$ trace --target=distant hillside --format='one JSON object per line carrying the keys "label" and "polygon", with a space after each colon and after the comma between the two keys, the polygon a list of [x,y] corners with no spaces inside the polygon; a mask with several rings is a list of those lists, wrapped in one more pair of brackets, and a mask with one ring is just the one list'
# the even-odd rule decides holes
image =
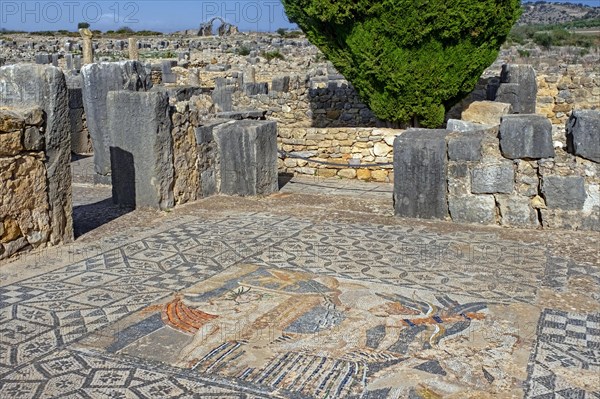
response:
{"label": "distant hillside", "polygon": [[523,6],[524,11],[517,25],[544,24],[553,24],[564,23],[578,20],[595,19],[600,18],[600,7],[593,7],[569,3],[550,3],[540,1],[533,3],[524,3]]}

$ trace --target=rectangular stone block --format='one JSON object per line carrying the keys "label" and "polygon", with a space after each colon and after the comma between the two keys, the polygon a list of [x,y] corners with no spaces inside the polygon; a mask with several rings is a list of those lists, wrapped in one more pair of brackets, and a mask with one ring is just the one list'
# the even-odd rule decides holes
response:
{"label": "rectangular stone block", "polygon": [[220,193],[230,195],[268,195],[278,191],[277,148],[277,126],[275,122],[265,121],[241,120],[243,121],[233,121],[216,126],[213,130],[213,135],[217,150],[217,183]]}
{"label": "rectangular stone block", "polygon": [[213,129],[223,123],[227,122],[226,120],[214,119],[196,128],[195,131],[198,159],[197,166],[198,164],[200,195],[204,198],[218,193],[216,165],[217,158],[216,153],[216,144],[213,135]]}
{"label": "rectangular stone block", "polygon": [[13,156],[18,154],[24,150],[23,143],[23,131],[21,130],[10,132],[0,132],[0,156]]}
{"label": "rectangular stone block", "polygon": [[535,71],[531,65],[526,65],[506,64],[502,66],[501,81],[496,97],[496,101],[507,102],[512,104],[512,109],[514,113],[523,114],[533,114],[536,110],[537,91],[538,91]]}
{"label": "rectangular stone block", "polygon": [[205,69],[206,71],[211,72],[223,72],[228,70],[231,69],[231,65],[215,64],[210,64],[205,67]]}
{"label": "rectangular stone block", "polygon": [[109,176],[111,170],[109,149],[111,145],[108,129],[107,102],[107,94],[112,91],[128,90],[133,91],[145,91],[151,88],[152,84],[142,64],[137,61],[124,61],[111,63],[107,62],[90,64],[83,67],[81,73],[83,78],[82,95],[89,133],[92,141],[94,156],[94,162],[96,173],[103,176]]}
{"label": "rectangular stone block", "polygon": [[482,157],[482,144],[485,132],[481,131],[471,131],[466,133],[454,132],[448,135],[448,156],[450,161],[479,161]]}
{"label": "rectangular stone block", "polygon": [[36,64],[44,65],[45,64],[50,64],[52,60],[51,56],[52,55],[43,53],[44,54],[36,54],[35,57]]}
{"label": "rectangular stone block", "polygon": [[66,54],[65,57],[66,65],[66,69],[69,71],[73,69],[73,58],[72,54]]}
{"label": "rectangular stone block", "polygon": [[28,151],[42,151],[45,146],[45,140],[44,136],[39,127],[34,126],[30,126],[25,129],[23,137],[23,147]]}
{"label": "rectangular stone block", "polygon": [[461,118],[463,121],[481,124],[485,125],[496,126],[500,124],[500,121],[503,116],[511,113],[512,108],[510,104],[505,102],[483,101],[476,101],[467,106],[469,107],[462,112]]}
{"label": "rectangular stone block", "polygon": [[466,162],[454,162],[450,161],[448,165],[448,174],[447,178],[448,190],[449,195],[462,196],[470,195],[471,191],[470,186],[471,186],[469,168]]}
{"label": "rectangular stone block", "polygon": [[111,142],[110,151],[111,159],[113,200],[116,204],[132,206],[165,209],[173,207],[174,203],[172,187],[174,183],[173,152],[173,143],[171,133],[171,120],[169,114],[169,99],[166,93],[158,91],[147,92],[113,91],[107,94],[107,108],[108,126]]}
{"label": "rectangular stone block", "polygon": [[546,202],[547,207],[550,209],[573,210],[582,210],[587,196],[585,189],[584,178],[579,176],[544,176],[542,179],[541,190]]}
{"label": "rectangular stone block", "polygon": [[217,106],[217,111],[228,112],[233,110],[232,93],[232,89],[226,86],[217,86],[211,95],[212,102]]}
{"label": "rectangular stone block", "polygon": [[552,139],[552,124],[546,117],[539,115],[507,115],[502,118],[499,135],[500,139],[500,147],[503,156],[509,159],[530,159],[553,158],[555,155]]}
{"label": "rectangular stone block", "polygon": [[0,228],[0,260],[9,257],[27,245],[37,247],[48,242],[52,227],[52,219],[49,211],[50,207],[48,200],[47,172],[43,160],[31,154],[24,154],[9,158],[0,157],[0,178],[4,179],[7,175],[10,176],[10,184],[0,184]]}
{"label": "rectangular stone block", "polygon": [[469,132],[485,130],[490,129],[494,127],[493,125],[487,125],[468,121],[462,120],[452,119],[448,119],[446,130],[457,132]]}
{"label": "rectangular stone block", "polygon": [[496,222],[496,203],[494,197],[491,195],[470,195],[468,196],[450,196],[448,202],[450,214],[453,221],[464,223],[495,224]]}
{"label": "rectangular stone block", "polygon": [[471,192],[474,194],[486,194],[503,193],[508,194],[513,193],[515,177],[513,164],[509,162],[501,162],[503,163],[485,164],[479,165],[473,169],[471,176]]}
{"label": "rectangular stone block", "polygon": [[600,232],[600,217],[598,212],[590,215],[583,215],[581,211],[571,211],[559,209],[541,209],[540,211],[543,227],[551,229],[578,230],[583,230]]}
{"label": "rectangular stone block", "polygon": [[82,109],[84,108],[83,101],[82,89],[78,87],[70,87],[68,88],[69,100],[69,108],[72,109]]}
{"label": "rectangular stone block", "polygon": [[84,154],[92,152],[92,149],[88,131],[84,127],[83,119],[84,117],[84,111],[82,107],[77,109],[70,109],[69,114],[71,129],[71,149],[74,154]]}
{"label": "rectangular stone block", "polygon": [[499,206],[501,220],[501,224],[505,226],[524,228],[537,228],[539,225],[539,221],[537,213],[530,203],[530,198],[522,196],[513,196],[497,195],[496,200]]}
{"label": "rectangular stone block", "polygon": [[573,154],[590,160],[595,162],[600,163],[600,111],[594,110],[574,110],[566,125],[567,143],[568,151]]}
{"label": "rectangular stone block", "polygon": [[289,76],[281,76],[273,78],[272,83],[272,87],[271,87],[273,92],[288,92],[289,90],[290,78]]}
{"label": "rectangular stone block", "polygon": [[396,215],[406,217],[432,219],[443,219],[448,216],[447,195],[447,154],[446,137],[450,131],[444,130],[410,129],[394,139],[394,207]]}
{"label": "rectangular stone block", "polygon": [[495,101],[497,102],[510,104],[511,108],[511,112],[516,113],[520,113],[521,107],[519,101],[519,94],[520,88],[518,84],[514,83],[501,83],[497,89],[496,94]]}
{"label": "rectangular stone block", "polygon": [[268,94],[268,84],[265,82],[262,82],[258,83],[245,83],[244,86],[244,93],[249,96],[251,96],[261,94]]}

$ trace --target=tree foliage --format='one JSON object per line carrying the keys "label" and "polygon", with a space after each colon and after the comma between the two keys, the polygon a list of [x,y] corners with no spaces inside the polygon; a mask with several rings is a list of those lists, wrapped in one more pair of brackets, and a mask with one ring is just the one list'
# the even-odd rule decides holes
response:
{"label": "tree foliage", "polygon": [[417,119],[422,126],[437,127],[443,123],[445,110],[471,92],[483,71],[496,59],[499,49],[521,12],[519,0],[282,0],[288,17],[300,26],[310,41],[318,47],[334,65],[352,84],[377,117],[383,120],[405,123]]}

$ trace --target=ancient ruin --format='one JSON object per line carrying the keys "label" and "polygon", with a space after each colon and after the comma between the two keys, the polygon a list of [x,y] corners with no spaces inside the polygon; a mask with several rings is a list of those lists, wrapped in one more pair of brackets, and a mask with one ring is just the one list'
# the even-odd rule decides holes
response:
{"label": "ancient ruin", "polygon": [[600,391],[600,276],[598,247],[600,230],[600,76],[598,51],[582,55],[560,47],[524,59],[515,45],[504,47],[497,61],[485,71],[474,91],[446,113],[444,124],[437,129],[426,129],[378,120],[353,87],[302,35],[244,33],[217,16],[189,35],[110,37],[84,28],[66,38],[17,34],[0,40],[0,398],[95,397],[420,398],[465,397],[592,398]]}
{"label": "ancient ruin", "polygon": [[234,25],[226,22],[221,17],[215,17],[210,20],[201,24],[198,32],[198,36],[214,36],[214,30],[213,26],[215,21],[219,21],[220,24],[217,31],[217,36],[225,36],[234,35],[238,32],[238,28]]}

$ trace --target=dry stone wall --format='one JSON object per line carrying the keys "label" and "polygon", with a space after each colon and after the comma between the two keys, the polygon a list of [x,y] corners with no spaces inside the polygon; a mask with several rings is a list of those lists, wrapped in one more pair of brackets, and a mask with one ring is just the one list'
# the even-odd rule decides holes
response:
{"label": "dry stone wall", "polygon": [[504,115],[499,126],[465,125],[461,131],[410,129],[395,140],[394,164],[396,177],[394,184],[394,205],[397,216],[448,219],[456,222],[490,224],[521,228],[552,228],[600,231],[600,111],[575,111],[569,119],[562,141],[553,141],[553,127],[548,119],[540,115]]}
{"label": "dry stone wall", "polygon": [[600,110],[600,69],[589,71],[582,65],[564,65],[555,67],[541,67],[537,76],[538,88],[538,101],[536,113],[546,116],[553,124],[564,126],[573,110],[589,109],[594,110]]}
{"label": "dry stone wall", "polygon": [[[276,121],[278,126],[279,172],[318,175],[329,177],[358,178],[366,181],[373,180],[382,182],[391,181],[392,155],[393,130],[384,128],[387,124],[376,119],[368,108],[359,99],[353,88],[343,81],[328,81],[324,79],[312,79],[307,75],[278,75],[270,82],[248,82],[249,73],[216,78],[215,89],[210,96],[202,95],[193,98],[201,117],[239,114],[244,118],[251,116],[262,119],[261,111],[267,120]],[[361,164],[372,165],[361,168]]]}
{"label": "dry stone wall", "polygon": [[[46,192],[49,209],[50,231],[47,239],[41,239],[53,244],[70,241],[73,237],[70,163],[71,157],[71,144],[67,87],[64,75],[60,69],[50,66],[21,64],[11,65],[0,68],[0,106],[19,110],[33,107],[42,109],[45,116],[45,127],[43,131],[43,139],[44,145],[38,150],[44,152],[43,160],[46,173]],[[25,131],[22,140],[37,141]],[[13,144],[19,146],[19,135],[13,134]],[[36,131],[30,129],[29,133]],[[34,208],[29,211],[34,212]]]}
{"label": "dry stone wall", "polygon": [[44,111],[39,108],[22,109],[0,107],[0,259],[6,258],[27,247],[37,247],[49,242],[52,229],[52,224],[48,194],[49,189],[48,184],[47,161],[45,140],[46,124]]}
{"label": "dry stone wall", "polygon": [[393,182],[393,139],[404,131],[397,129],[375,128],[322,128],[284,127],[280,126],[278,133],[278,145],[280,150],[279,171],[286,173],[313,175],[323,177],[355,178],[366,181]]}

